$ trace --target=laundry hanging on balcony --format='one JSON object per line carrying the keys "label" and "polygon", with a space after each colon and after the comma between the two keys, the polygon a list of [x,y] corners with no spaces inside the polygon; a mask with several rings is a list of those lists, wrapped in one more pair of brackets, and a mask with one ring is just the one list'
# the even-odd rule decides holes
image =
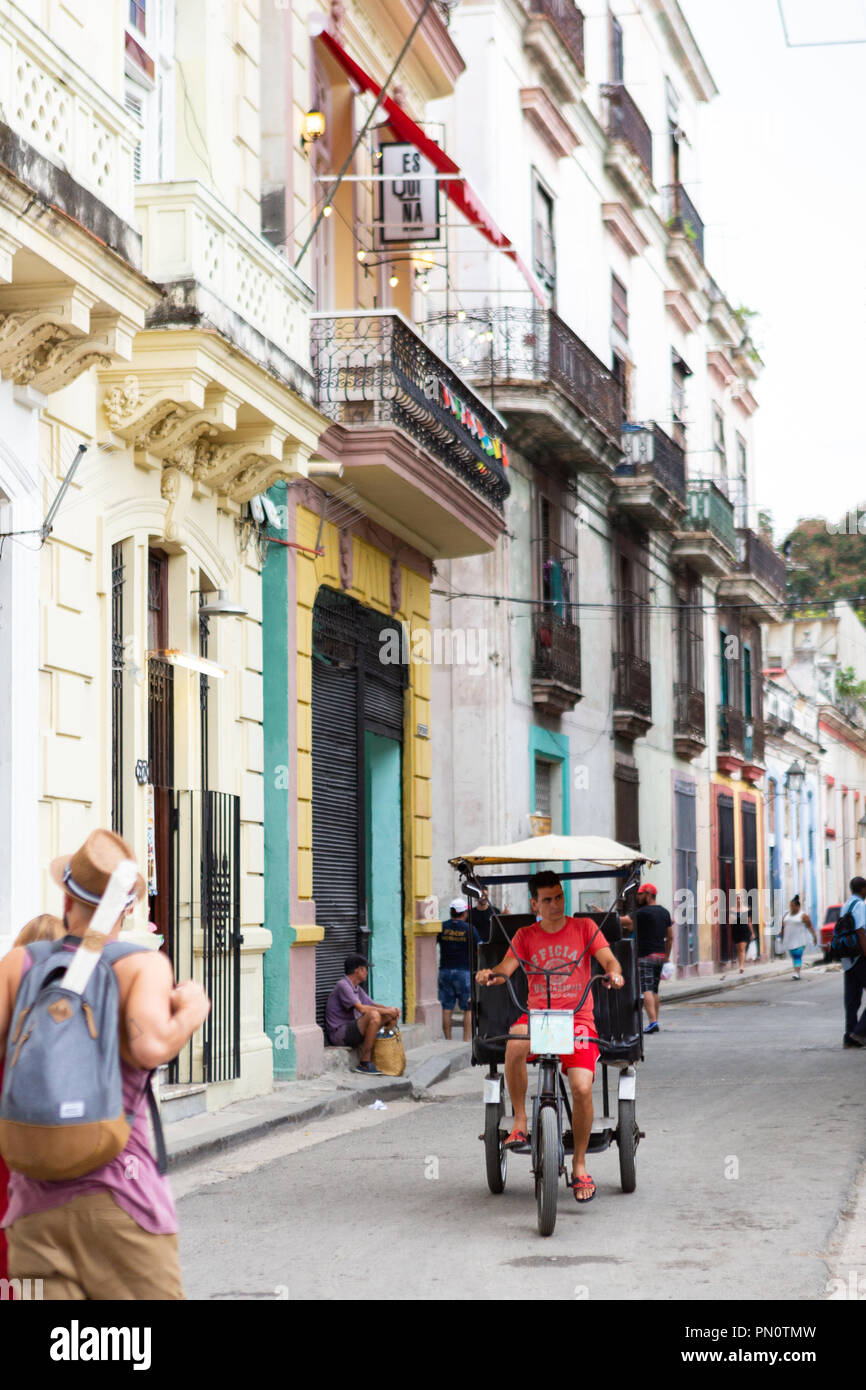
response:
{"label": "laundry hanging on balcony", "polygon": [[[396,101],[387,95],[382,98],[382,106],[387,115],[388,123],[397,135],[413,144],[433,165],[443,177],[441,184],[448,198],[492,245],[503,251],[517,266],[535,297],[543,307],[547,303],[542,287],[506,235],[501,231],[453,160],[429,138]],[[352,80],[362,90],[379,97],[382,88],[346,51],[330,33],[323,31],[318,37]]]}

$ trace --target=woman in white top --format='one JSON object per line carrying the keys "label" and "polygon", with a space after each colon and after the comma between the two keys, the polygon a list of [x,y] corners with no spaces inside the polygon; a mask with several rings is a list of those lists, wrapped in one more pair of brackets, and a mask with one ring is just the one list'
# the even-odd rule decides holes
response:
{"label": "woman in white top", "polygon": [[817,937],[812,923],[807,913],[802,910],[799,896],[795,895],[791,900],[789,910],[783,915],[779,937],[790,955],[794,969],[793,978],[799,980],[803,953],[810,940],[817,946]]}

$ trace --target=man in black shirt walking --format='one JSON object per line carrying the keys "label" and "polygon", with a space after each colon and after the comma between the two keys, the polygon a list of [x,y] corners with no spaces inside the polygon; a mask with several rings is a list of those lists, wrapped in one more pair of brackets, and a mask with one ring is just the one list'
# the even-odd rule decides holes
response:
{"label": "man in black shirt walking", "polygon": [[[645,1034],[658,1033],[659,987],[662,967],[670,957],[673,943],[673,924],[671,916],[667,909],[657,903],[657,890],[654,884],[644,883],[638,891],[635,929],[639,976],[639,981],[648,1021],[644,1029]],[[632,926],[631,919],[624,915],[621,920],[623,926],[629,930]]]}
{"label": "man in black shirt walking", "polygon": [[478,908],[470,910],[468,901],[461,897],[454,899],[450,906],[450,921],[444,922],[438,939],[440,951],[438,986],[439,998],[443,1013],[443,1032],[446,1039],[451,1041],[452,1013],[456,1006],[463,1010],[463,1037],[467,1042],[471,1037],[470,933],[474,936],[476,947],[484,940],[476,922],[479,917],[482,923],[491,915],[485,894]]}

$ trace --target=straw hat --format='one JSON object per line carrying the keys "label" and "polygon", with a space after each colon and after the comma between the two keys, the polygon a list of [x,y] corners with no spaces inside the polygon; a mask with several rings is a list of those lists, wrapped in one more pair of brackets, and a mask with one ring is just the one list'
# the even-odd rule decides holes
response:
{"label": "straw hat", "polygon": [[[112,873],[119,863],[125,860],[135,860],[135,853],[122,837],[107,829],[97,829],[90,833],[82,846],[73,854],[62,855],[50,862],[49,871],[54,881],[71,897],[89,906],[97,906],[104,893]],[[147,886],[140,873],[134,888],[135,900],[143,897]]]}

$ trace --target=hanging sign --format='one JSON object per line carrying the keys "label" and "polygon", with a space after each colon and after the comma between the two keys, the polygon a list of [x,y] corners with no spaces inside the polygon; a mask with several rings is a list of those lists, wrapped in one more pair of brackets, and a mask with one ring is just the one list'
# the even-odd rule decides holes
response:
{"label": "hanging sign", "polygon": [[382,246],[418,241],[438,241],[440,237],[439,202],[439,185],[435,166],[410,143],[382,144],[380,172],[384,177],[381,183],[379,241]]}
{"label": "hanging sign", "polygon": [[154,787],[151,783],[146,786],[146,846],[147,890],[149,896],[154,896],[158,893],[157,882],[155,830],[155,806]]}

